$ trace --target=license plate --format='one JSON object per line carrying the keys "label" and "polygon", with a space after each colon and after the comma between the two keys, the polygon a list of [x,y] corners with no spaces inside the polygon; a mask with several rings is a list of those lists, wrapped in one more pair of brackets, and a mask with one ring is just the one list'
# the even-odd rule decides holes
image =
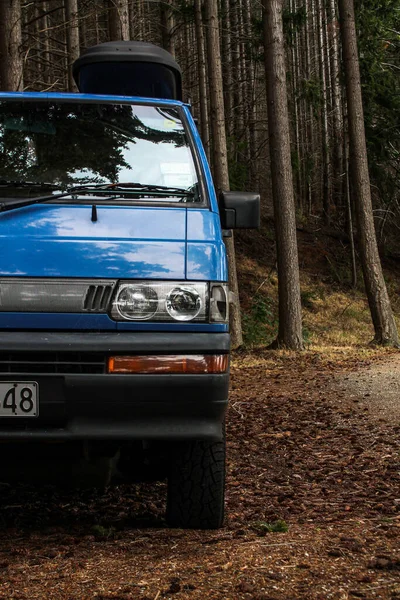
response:
{"label": "license plate", "polygon": [[34,417],[38,416],[38,384],[35,382],[0,382],[0,417]]}

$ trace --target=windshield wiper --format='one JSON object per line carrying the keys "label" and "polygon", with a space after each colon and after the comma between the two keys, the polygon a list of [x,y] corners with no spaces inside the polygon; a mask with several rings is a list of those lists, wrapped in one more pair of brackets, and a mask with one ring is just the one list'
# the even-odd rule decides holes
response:
{"label": "windshield wiper", "polygon": [[[165,198],[166,194],[181,197],[194,197],[194,192],[181,188],[133,183],[118,183],[116,184],[97,184],[85,186],[74,186],[67,188],[65,192],[61,192],[57,194],[48,195],[30,199],[20,199],[10,202],[0,202],[0,212],[4,212],[21,208],[36,204],[59,199],[69,196],[76,196],[80,194],[98,192],[114,193],[119,197],[123,191],[129,190],[133,193],[151,192],[155,196],[161,196]],[[54,189],[59,189],[59,186],[55,186]]]}
{"label": "windshield wiper", "polygon": [[175,193],[185,195],[193,195],[193,192],[189,189],[174,187],[159,185],[148,184],[144,184],[133,182],[120,182],[122,183],[110,184],[107,189],[110,190],[116,189],[119,190],[131,189],[129,190],[152,191],[164,191],[170,193]]}
{"label": "windshield wiper", "polygon": [[63,197],[70,196],[72,192],[64,192],[62,193],[43,196],[40,196],[33,199],[17,199],[17,200],[5,203],[6,202],[0,202],[0,213],[17,209],[36,204],[58,199]]}
{"label": "windshield wiper", "polygon": [[33,182],[22,180],[6,180],[0,179],[0,188],[15,188],[48,189],[53,189],[55,190],[60,188],[60,186],[53,183],[43,182]]}
{"label": "windshield wiper", "polygon": [[195,193],[193,190],[193,186],[190,188],[183,188],[159,185],[147,184],[143,184],[135,182],[117,182],[119,183],[105,184],[96,184],[85,186],[75,186],[70,189],[73,196],[75,192],[80,193],[85,193],[93,191],[100,193],[121,193],[143,194],[150,193],[153,195],[165,197],[167,196],[188,197],[194,197]]}
{"label": "windshield wiper", "polygon": [[[12,200],[11,202],[0,202],[0,212],[4,212],[14,210],[20,208],[26,207],[32,205],[54,200],[73,195],[71,191],[79,188],[79,192],[83,193],[86,191],[93,191],[92,186],[73,186],[60,193],[42,196],[39,196],[35,198],[24,198]],[[46,184],[51,188],[52,185],[54,189],[59,189],[60,185]],[[11,183],[22,183],[20,182],[8,182]]]}
{"label": "windshield wiper", "polygon": [[120,183],[116,184],[112,184],[108,190],[109,191],[118,191],[122,194],[131,192],[132,194],[145,195],[150,194],[154,197],[165,197],[170,196],[179,198],[179,202],[182,203],[187,201],[192,202],[199,202],[199,197],[198,186],[196,184],[188,188],[182,188],[159,185],[134,183]]}

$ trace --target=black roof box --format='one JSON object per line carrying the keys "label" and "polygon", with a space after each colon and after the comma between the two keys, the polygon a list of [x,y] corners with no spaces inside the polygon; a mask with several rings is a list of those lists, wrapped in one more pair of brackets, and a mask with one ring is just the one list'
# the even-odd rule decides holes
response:
{"label": "black roof box", "polygon": [[122,95],[182,100],[182,84],[180,67],[169,52],[151,43],[135,41],[115,41],[103,43],[89,48],[73,63],[73,75],[80,92],[94,94]]}

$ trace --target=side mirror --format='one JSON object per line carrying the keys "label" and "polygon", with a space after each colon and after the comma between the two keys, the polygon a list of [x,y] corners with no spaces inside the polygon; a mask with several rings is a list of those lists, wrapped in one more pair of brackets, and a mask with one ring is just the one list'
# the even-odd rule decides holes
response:
{"label": "side mirror", "polygon": [[220,217],[222,229],[255,228],[259,228],[260,224],[260,195],[256,193],[246,192],[221,192],[219,198]]}

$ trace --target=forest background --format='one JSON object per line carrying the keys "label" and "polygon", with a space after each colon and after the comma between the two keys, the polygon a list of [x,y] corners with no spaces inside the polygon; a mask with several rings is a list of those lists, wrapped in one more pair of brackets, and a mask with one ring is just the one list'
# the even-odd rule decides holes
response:
{"label": "forest background", "polygon": [[[1,0],[0,5],[0,89],[24,91],[77,91],[70,66],[85,48],[110,40],[140,40],[156,43],[172,53],[182,68],[185,99],[190,100],[214,174],[218,173],[220,148],[212,129],[216,119],[213,98],[214,74],[220,56],[222,73],[223,125],[226,141],[230,189],[260,191],[262,199],[262,229],[236,235],[237,262],[245,346],[271,344],[278,332],[278,292],[270,165],[270,131],[268,125],[267,81],[274,81],[275,74],[268,71],[265,14],[270,5],[277,4],[282,8],[294,199],[301,274],[301,296],[303,312],[302,335],[305,344],[365,344],[373,335],[358,254],[358,242],[363,233],[357,220],[351,171],[352,164],[338,0],[264,0],[205,0]],[[366,137],[374,219],[380,256],[384,260],[386,281],[394,312],[400,311],[397,280],[400,218],[400,0],[355,0],[355,7]],[[211,35],[217,24],[218,37]]]}
{"label": "forest background", "polygon": [[[262,193],[261,230],[234,233],[245,348],[254,350],[233,355],[228,435],[227,494],[228,518],[224,532],[172,531],[163,527],[165,483],[109,487],[106,494],[65,492],[48,486],[1,485],[0,598],[100,600],[164,598],[282,600],[341,600],[353,598],[392,600],[400,598],[399,573],[399,375],[398,352],[365,349],[375,333],[361,269],[360,242],[364,233],[360,227],[350,153],[347,87],[340,10],[353,0],[312,0],[51,0],[0,0],[0,90],[76,91],[70,65],[86,47],[110,40],[131,39],[155,42],[173,53],[182,68],[185,100],[190,98],[216,181],[219,186],[218,142],[210,127],[215,124],[215,61],[221,56],[223,112],[222,133],[226,134],[229,180],[222,182],[235,190],[253,190]],[[354,0],[373,214],[379,250],[393,312],[399,323],[400,133],[400,0]],[[277,247],[271,171],[271,129],[268,125],[267,85],[279,81],[268,69],[271,46],[266,42],[265,13],[273,6],[282,8],[291,157],[285,168],[293,171],[294,244],[298,247],[302,312],[302,339],[312,352],[263,351],[279,334]]]}

